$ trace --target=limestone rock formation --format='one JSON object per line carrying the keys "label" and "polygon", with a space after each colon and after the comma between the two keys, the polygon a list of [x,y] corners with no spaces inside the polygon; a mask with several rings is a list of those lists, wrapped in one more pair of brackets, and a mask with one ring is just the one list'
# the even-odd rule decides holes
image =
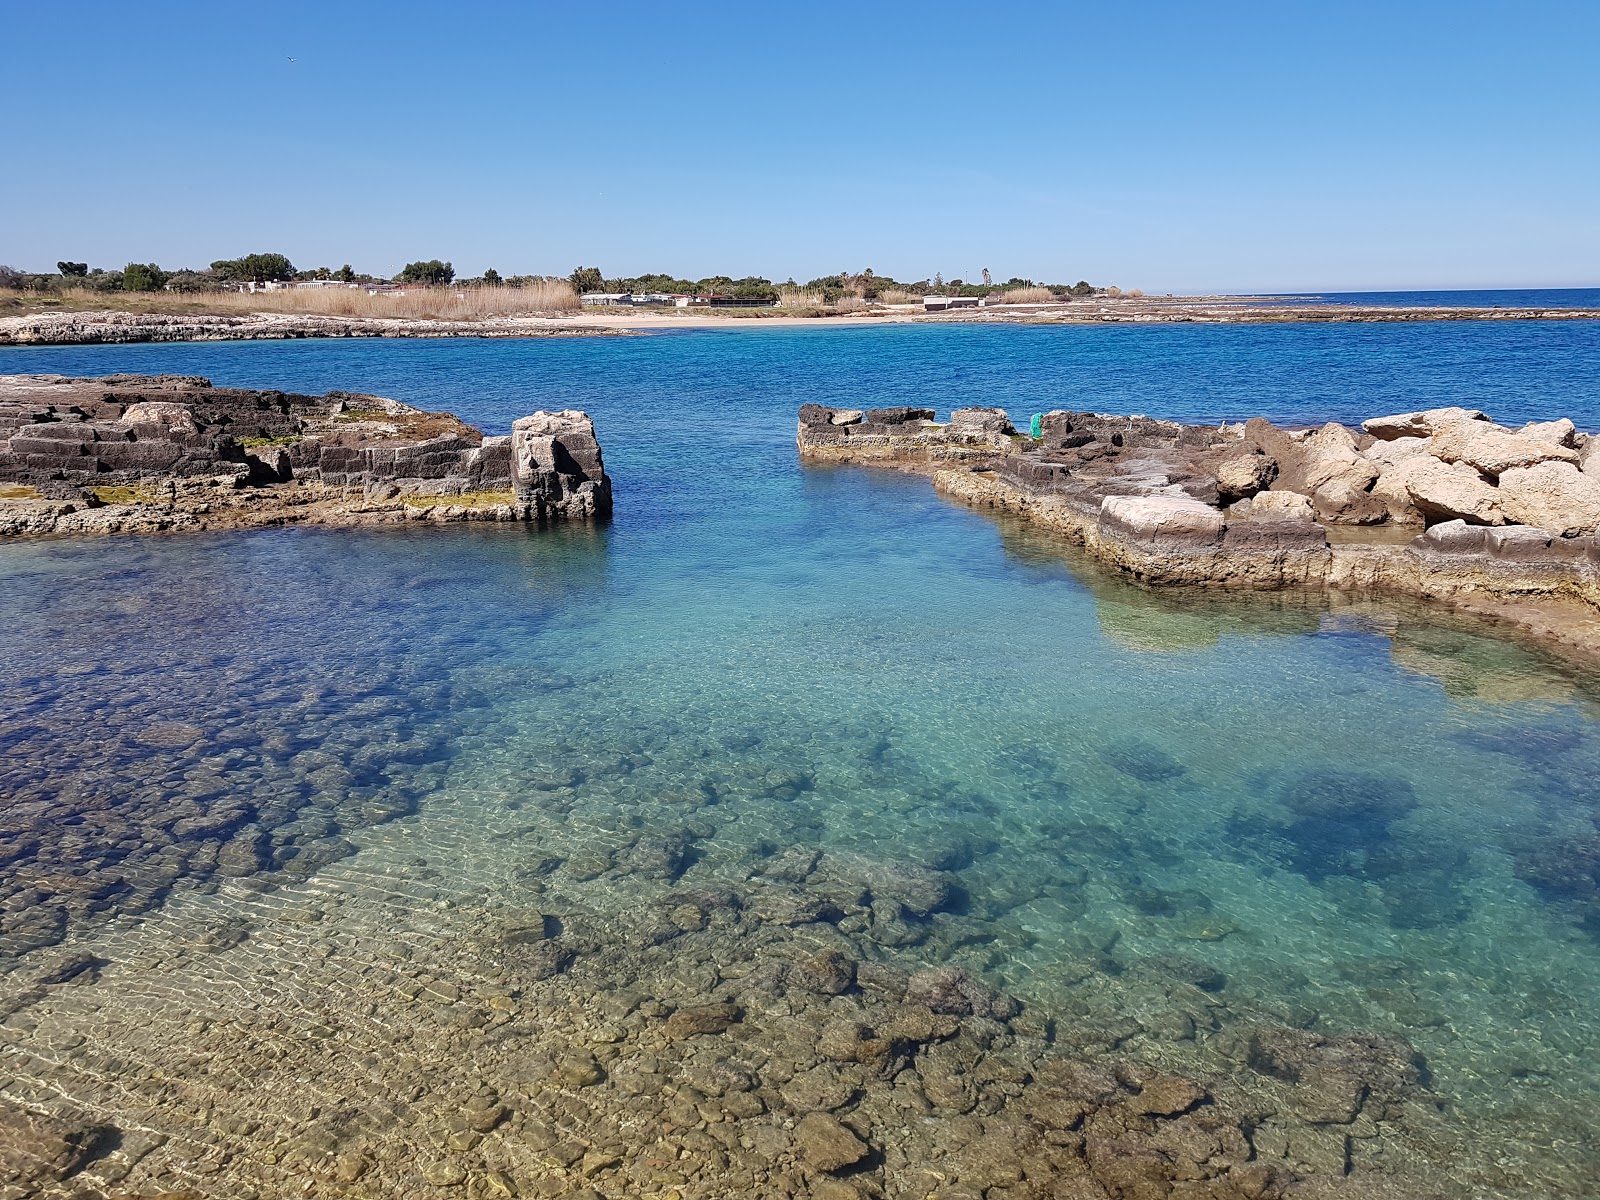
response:
{"label": "limestone rock formation", "polygon": [[511,480],[519,503],[543,507],[549,514],[571,518],[591,518],[608,514],[611,508],[610,481],[604,471],[600,447],[595,437],[592,420],[580,410],[565,410],[555,413],[540,412],[514,421],[511,439]]}
{"label": "limestone rock formation", "polygon": [[1530,434],[1508,431],[1484,422],[1473,421],[1454,424],[1435,434],[1427,450],[1434,457],[1445,463],[1463,462],[1490,476],[1498,476],[1507,470],[1547,461],[1577,463],[1577,453],[1554,440]]}
{"label": "limestone rock formation", "polygon": [[1504,524],[1505,518],[1496,489],[1481,478],[1477,471],[1464,464],[1457,466],[1448,465],[1429,455],[1419,455],[1404,461],[1385,476],[1389,486],[1404,490],[1419,511],[1426,517],[1438,520],[1461,518],[1481,524],[1493,525]]}
{"label": "limestone rock formation", "polygon": [[1482,411],[1457,407],[1445,407],[1372,418],[1361,423],[1363,430],[1379,440],[1392,440],[1411,437],[1428,438],[1451,426],[1468,421],[1486,422],[1488,418]]}
{"label": "limestone rock formation", "polygon": [[1224,500],[1250,497],[1270,486],[1279,473],[1279,466],[1276,459],[1262,452],[1239,455],[1224,461],[1217,467],[1217,482],[1219,493]]}
{"label": "limestone rock formation", "polygon": [[1148,541],[1173,540],[1199,545],[1215,545],[1221,537],[1224,526],[1223,514],[1215,508],[1186,496],[1107,496],[1101,504],[1101,523],[1134,538]]}
{"label": "limestone rock formation", "polygon": [[488,437],[449,414],[424,412],[381,397],[336,392],[320,397],[216,387],[198,377],[117,375],[92,380],[40,375],[0,378],[0,533],[102,532],[306,521],[343,524],[406,519],[531,519],[604,517],[611,509],[610,486],[588,416],[572,411],[523,418],[511,436]]}
{"label": "limestone rock formation", "polygon": [[[1600,470],[1592,467],[1598,441],[1563,419],[1507,429],[1473,408],[1442,408],[1370,419],[1359,432],[1333,422],[1314,429],[1284,429],[1256,417],[1241,425],[1195,426],[1145,417],[1061,411],[1040,414],[1037,439],[1015,436],[1005,414],[985,409],[961,410],[941,425],[930,410],[869,410],[861,423],[839,427],[840,411],[811,404],[802,409],[797,439],[803,458],[885,462],[931,473],[939,490],[969,502],[1015,511],[1083,543],[1094,556],[1146,583],[1271,588],[1312,585],[1394,589],[1513,617],[1564,645],[1580,645],[1600,654],[1600,509]],[[1352,527],[1395,527],[1423,534],[1408,542],[1384,533],[1368,538]],[[1544,606],[1530,617],[1529,597]]]}
{"label": "limestone rock formation", "polygon": [[1538,526],[1564,537],[1592,534],[1600,529],[1600,480],[1593,475],[1581,473],[1575,465],[1565,461],[1545,461],[1530,466],[1511,468],[1501,473],[1497,490],[1506,518],[1520,525]]}

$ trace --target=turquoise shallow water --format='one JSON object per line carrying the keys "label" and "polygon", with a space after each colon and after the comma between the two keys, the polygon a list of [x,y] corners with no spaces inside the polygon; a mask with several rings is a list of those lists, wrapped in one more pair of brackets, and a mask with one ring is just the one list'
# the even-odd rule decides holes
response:
{"label": "turquoise shallow water", "polygon": [[[1467,1184],[1526,1195],[1581,1194],[1600,1170],[1594,1103],[1600,1099],[1600,738],[1590,681],[1475,627],[1408,605],[1303,597],[1158,597],[1103,575],[1040,533],[939,501],[924,480],[862,469],[801,469],[791,442],[799,402],[1134,408],[1175,418],[1319,420],[1446,403],[1480,405],[1504,421],[1563,415],[1600,427],[1600,330],[1577,322],[1546,325],[1155,330],[910,329],[689,334],[634,340],[170,346],[0,352],[0,371],[201,373],[227,384],[367,390],[456,411],[495,430],[534,407],[582,406],[593,412],[619,496],[616,521],[601,530],[284,531],[0,547],[0,788],[8,953],[48,946],[114,913],[145,911],[192,882],[275,867],[302,878],[358,848],[371,824],[419,809],[542,812],[540,796],[562,788],[565,821],[599,838],[668,813],[697,823],[692,858],[734,874],[798,844],[909,860],[955,873],[957,921],[904,935],[921,957],[958,961],[1074,1020],[1103,1027],[1142,1001],[1127,981],[1152,962],[1206,980],[1239,1007],[1300,1026],[1391,1033],[1417,1047],[1446,1106],[1433,1146]],[[250,863],[220,860],[208,813],[264,831]],[[120,870],[116,888],[81,885]]]}

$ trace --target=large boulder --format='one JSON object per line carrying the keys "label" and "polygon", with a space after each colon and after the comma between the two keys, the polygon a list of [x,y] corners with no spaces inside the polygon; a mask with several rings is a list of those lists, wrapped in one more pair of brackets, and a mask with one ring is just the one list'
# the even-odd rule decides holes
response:
{"label": "large boulder", "polygon": [[1554,442],[1558,445],[1575,449],[1580,445],[1579,434],[1573,422],[1566,417],[1551,421],[1539,422],[1531,421],[1525,424],[1519,432],[1524,435]]}
{"label": "large boulder", "polygon": [[1403,488],[1413,505],[1425,518],[1436,521],[1459,518],[1478,525],[1500,525],[1506,523],[1498,491],[1466,464],[1448,465],[1429,455],[1420,455],[1408,459],[1384,474],[1385,488]]}
{"label": "large boulder", "polygon": [[1005,410],[980,406],[953,410],[948,429],[953,433],[999,435],[1009,436],[1016,433]]}
{"label": "large boulder", "polygon": [[1410,437],[1430,437],[1451,426],[1465,422],[1488,422],[1488,417],[1480,410],[1457,407],[1444,407],[1372,418],[1361,423],[1364,431],[1380,440],[1391,440]]}
{"label": "large boulder", "polygon": [[[1425,518],[1412,499],[1405,482],[1405,473],[1394,468],[1418,455],[1408,454],[1393,464],[1386,466],[1369,493],[1386,507],[1391,523],[1402,525],[1414,525],[1425,524]],[[1437,464],[1437,460],[1423,454],[1428,461]],[[1401,439],[1401,441],[1419,441],[1422,439]],[[1400,443],[1394,442],[1377,445],[1396,445]]]}
{"label": "large boulder", "polygon": [[[864,415],[865,421],[870,424],[903,424],[934,421],[935,413],[933,409],[902,406],[889,407],[867,410]],[[804,405],[801,412],[804,420]]]}
{"label": "large boulder", "polygon": [[1394,466],[1408,458],[1428,452],[1429,438],[1410,436],[1404,436],[1394,439],[1376,441],[1363,451],[1365,457],[1385,468]]}
{"label": "large boulder", "polygon": [[1580,472],[1576,466],[1564,461],[1545,461],[1530,466],[1510,468],[1500,475],[1498,491],[1502,509],[1509,519],[1520,524],[1537,526],[1563,536],[1587,535],[1600,530],[1600,477]]}
{"label": "large boulder", "polygon": [[139,402],[129,406],[122,415],[122,422],[139,430],[146,436],[157,436],[164,437],[197,435],[199,430],[195,415],[190,406],[171,402]]}
{"label": "large boulder", "polygon": [[1508,430],[1482,422],[1460,422],[1434,435],[1428,447],[1429,453],[1445,463],[1464,463],[1490,476],[1498,476],[1507,470],[1548,461],[1556,461],[1577,464],[1577,452],[1545,437]]}
{"label": "large boulder", "polygon": [[513,487],[519,503],[536,505],[543,511],[565,516],[604,517],[611,511],[611,491],[591,419],[582,411],[566,410],[554,413],[540,412],[515,420],[511,437]]}
{"label": "large boulder", "polygon": [[1293,491],[1270,491],[1256,495],[1250,505],[1249,516],[1255,520],[1313,521],[1313,510],[1310,497]]}
{"label": "large boulder", "polygon": [[1216,475],[1218,494],[1225,502],[1253,496],[1270,486],[1279,473],[1279,467],[1275,458],[1263,452],[1240,454],[1225,460],[1218,466]]}
{"label": "large boulder", "polygon": [[1310,496],[1316,518],[1328,524],[1379,524],[1390,516],[1387,506],[1370,494],[1381,468],[1358,450],[1352,431],[1334,422],[1300,436],[1278,429],[1258,417],[1245,424],[1246,443],[1278,460],[1280,472],[1272,488]]}
{"label": "large boulder", "polygon": [[1220,540],[1225,523],[1222,512],[1204,503],[1185,496],[1108,496],[1102,501],[1098,523],[1102,530],[1121,537],[1144,542],[1166,541],[1181,542],[1197,547],[1215,546]]}

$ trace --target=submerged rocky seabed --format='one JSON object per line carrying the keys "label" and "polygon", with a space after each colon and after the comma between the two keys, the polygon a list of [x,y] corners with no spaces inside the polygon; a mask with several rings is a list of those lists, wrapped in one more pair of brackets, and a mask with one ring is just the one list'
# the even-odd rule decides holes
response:
{"label": "submerged rocky seabed", "polygon": [[[8,604],[8,671],[0,687],[0,1014],[0,1156],[14,1195],[639,1196],[988,1197],[1585,1196],[1596,1178],[1600,966],[1592,708],[1584,683],[1529,652],[1411,607],[1347,597],[1156,595],[1106,576],[1048,537],[1002,517],[1003,558],[957,561],[892,529],[839,566],[828,587],[867,589],[870,611],[819,603],[819,582],[772,569],[730,596],[624,568],[600,532],[270,533],[86,549],[37,546],[10,560],[13,595],[55,595],[55,607]],[[861,481],[819,471],[816,485],[913,496],[914,480]],[[980,548],[987,520],[951,510],[938,517]]]}

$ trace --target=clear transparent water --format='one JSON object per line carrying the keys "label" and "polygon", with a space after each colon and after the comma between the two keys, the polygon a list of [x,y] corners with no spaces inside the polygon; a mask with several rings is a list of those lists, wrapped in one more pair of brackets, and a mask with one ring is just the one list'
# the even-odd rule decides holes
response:
{"label": "clear transparent water", "polygon": [[[1589,681],[1527,650],[1418,607],[1347,598],[1154,595],[1105,576],[1041,533],[940,501],[922,479],[863,469],[801,469],[791,443],[798,402],[1126,408],[1188,419],[1321,420],[1453,402],[1483,407],[1504,421],[1567,415],[1600,426],[1600,330],[1561,325],[1144,330],[927,329],[722,333],[576,342],[306,343],[0,351],[0,371],[179,371],[240,385],[367,390],[456,411],[492,430],[537,407],[583,406],[593,412],[618,489],[617,519],[603,530],[284,531],[0,546],[0,792],[10,909],[61,911],[59,924],[24,924],[12,951],[97,930],[219,876],[214,843],[173,826],[163,805],[200,815],[243,797],[276,840],[263,861],[301,879],[384,836],[384,817],[443,814],[482,831],[442,850],[447,873],[492,883],[525,844],[605,842],[630,826],[693,823],[697,872],[731,878],[793,845],[860,851],[955,871],[966,903],[908,954],[963,963],[1073,1021],[1106,1023],[1156,1001],[1133,982],[1146,964],[1199,962],[1222,973],[1237,1013],[1403,1036],[1423,1054],[1445,1108],[1430,1134],[1441,1176],[1456,1194],[1581,1195],[1599,1171],[1600,995],[1600,736]],[[49,876],[118,871],[132,888],[95,899]],[[1205,1067],[1182,1040],[1161,1050],[1176,1066]]]}

